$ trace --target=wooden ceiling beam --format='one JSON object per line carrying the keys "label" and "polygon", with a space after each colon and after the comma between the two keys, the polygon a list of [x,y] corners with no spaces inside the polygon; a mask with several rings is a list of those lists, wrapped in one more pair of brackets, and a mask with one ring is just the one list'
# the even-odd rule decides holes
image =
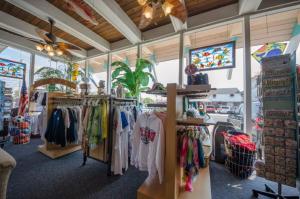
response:
{"label": "wooden ceiling beam", "polygon": [[[187,28],[187,22],[183,23],[182,22],[182,21],[175,17],[170,15],[170,18],[175,31],[176,32],[183,30],[186,30]],[[180,0],[180,1],[185,7],[185,2],[184,0]]]}
{"label": "wooden ceiling beam", "polygon": [[258,8],[262,1],[263,0],[239,0],[239,15],[241,15],[251,13],[257,11]]}
{"label": "wooden ceiling beam", "polygon": [[142,41],[141,35],[141,31],[138,28],[129,17],[122,9],[119,5],[118,3],[113,0],[84,0],[85,2],[99,14],[103,17],[112,25],[131,42],[131,43],[136,44]]}
{"label": "wooden ceiling beam", "polygon": [[92,31],[71,17],[45,0],[5,0],[10,3],[46,21],[48,21],[48,17],[52,18],[56,22],[55,26],[64,31],[74,36],[92,46],[99,50],[106,52],[110,50],[110,43],[97,34]]}
{"label": "wooden ceiling beam", "polygon": [[[39,40],[41,40],[41,39],[35,31],[36,27],[24,21],[6,13],[2,11],[0,11],[0,27],[2,27],[2,28],[16,33],[23,36]],[[87,51],[83,49],[79,50],[69,50],[71,54],[72,54],[77,57],[81,58],[85,58],[87,55]],[[57,41],[60,42],[69,43],[59,38],[57,38]]]}

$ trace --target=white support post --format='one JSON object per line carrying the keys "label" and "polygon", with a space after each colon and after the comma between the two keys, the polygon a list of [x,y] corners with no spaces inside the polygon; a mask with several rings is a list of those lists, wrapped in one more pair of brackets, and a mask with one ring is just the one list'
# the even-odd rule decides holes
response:
{"label": "white support post", "polygon": [[30,56],[30,61],[29,76],[29,87],[33,84],[34,80],[34,76],[35,62],[35,53],[31,53]]}
{"label": "white support post", "polygon": [[137,45],[137,56],[138,60],[140,58],[142,58],[142,46],[139,42]]}
{"label": "white support post", "polygon": [[183,67],[184,51],[184,35],[182,30],[180,33],[179,41],[180,39],[179,44],[179,86],[181,86],[182,88],[183,84]]}
{"label": "white support post", "polygon": [[88,79],[89,78],[88,73],[89,73],[88,68],[88,59],[84,61],[85,67],[85,83],[88,83],[89,82]]}
{"label": "white support post", "polygon": [[250,134],[252,133],[252,128],[251,113],[252,107],[251,109],[252,104],[251,89],[251,53],[250,32],[250,17],[249,15],[245,15],[243,21],[243,26],[244,46],[243,56],[244,58],[244,108],[244,132]]}
{"label": "white support post", "polygon": [[112,70],[111,66],[112,62],[112,54],[110,53],[107,54],[107,60],[108,58],[107,63],[108,63],[107,70],[107,94],[111,94],[112,81],[111,76]]}

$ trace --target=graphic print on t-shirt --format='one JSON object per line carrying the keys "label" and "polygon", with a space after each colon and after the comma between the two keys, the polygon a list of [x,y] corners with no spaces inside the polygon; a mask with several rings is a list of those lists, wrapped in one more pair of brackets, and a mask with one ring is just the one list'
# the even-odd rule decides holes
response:
{"label": "graphic print on t-shirt", "polygon": [[144,144],[148,144],[150,141],[153,142],[156,134],[156,132],[148,127],[141,127],[140,130],[141,135],[141,139]]}

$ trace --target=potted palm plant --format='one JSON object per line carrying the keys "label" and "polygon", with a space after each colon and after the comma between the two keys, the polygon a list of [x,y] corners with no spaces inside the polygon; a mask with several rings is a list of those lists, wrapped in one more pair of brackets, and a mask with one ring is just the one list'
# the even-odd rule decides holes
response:
{"label": "potted palm plant", "polygon": [[136,64],[134,69],[127,64],[123,62],[119,61],[112,63],[112,67],[117,67],[112,74],[112,87],[114,88],[118,86],[118,85],[122,85],[128,92],[127,96],[139,98],[141,92],[144,91],[148,90],[148,85],[151,78],[153,82],[154,81],[154,77],[153,76],[150,72],[153,65],[149,60],[143,59],[140,58],[136,60]]}

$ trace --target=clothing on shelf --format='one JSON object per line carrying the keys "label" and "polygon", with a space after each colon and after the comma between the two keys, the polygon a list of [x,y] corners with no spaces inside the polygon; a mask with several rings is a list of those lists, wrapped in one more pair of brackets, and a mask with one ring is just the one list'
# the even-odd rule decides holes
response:
{"label": "clothing on shelf", "polygon": [[132,105],[128,105],[114,105],[113,108],[112,115],[113,120],[112,125],[112,138],[111,171],[116,175],[122,175],[124,170],[128,170],[128,163],[131,152],[132,145],[131,144],[130,138],[133,132],[135,121],[136,107]]}
{"label": "clothing on shelf", "polygon": [[178,160],[180,167],[184,169],[184,175],[183,180],[185,184],[185,191],[192,191],[193,189],[192,183],[199,173],[199,169],[205,167],[205,160],[203,147],[202,143],[206,138],[206,132],[204,128],[199,126],[187,126],[185,127],[181,126],[177,128],[178,148]]}
{"label": "clothing on shelf", "polygon": [[58,106],[57,108],[53,109],[53,110],[50,117],[48,121],[47,128],[45,134],[45,139],[50,143],[54,143],[60,145],[64,147],[69,143],[77,143],[81,141],[82,132],[81,131],[81,117],[82,111],[80,106],[70,106],[62,107]]}
{"label": "clothing on shelf", "polygon": [[161,118],[165,117],[161,114],[158,114],[159,118],[155,112],[149,113],[144,113],[139,116],[136,122],[134,130],[132,137],[132,145],[131,164],[144,171],[148,171],[148,176],[147,181],[152,181],[158,173],[159,181],[161,183],[163,182],[164,174],[164,164],[165,142],[165,136],[163,123]]}

